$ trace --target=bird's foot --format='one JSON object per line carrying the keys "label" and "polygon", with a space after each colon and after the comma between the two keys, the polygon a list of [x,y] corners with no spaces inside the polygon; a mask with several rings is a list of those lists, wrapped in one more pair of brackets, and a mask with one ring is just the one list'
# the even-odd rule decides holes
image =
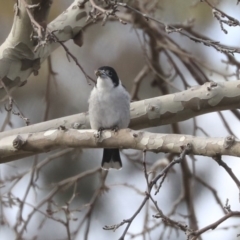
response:
{"label": "bird's foot", "polygon": [[101,138],[102,134],[103,131],[108,129],[109,130],[114,131],[112,132],[117,133],[119,129],[117,126],[115,126],[111,128],[104,128],[100,127],[97,132],[96,137],[97,138]]}
{"label": "bird's foot", "polygon": [[114,126],[114,128],[113,126],[111,130],[115,133],[117,133],[119,129],[118,126]]}
{"label": "bird's foot", "polygon": [[101,138],[102,133],[105,129],[101,127],[98,129],[97,136],[97,138]]}

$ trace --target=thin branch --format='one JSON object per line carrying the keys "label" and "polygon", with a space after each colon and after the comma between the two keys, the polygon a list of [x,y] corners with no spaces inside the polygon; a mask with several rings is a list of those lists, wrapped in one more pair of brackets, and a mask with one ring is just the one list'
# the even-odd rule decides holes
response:
{"label": "thin branch", "polygon": [[231,168],[223,161],[220,155],[218,155],[212,158],[220,165],[220,166],[224,168],[231,178],[232,178],[236,185],[239,191],[239,203],[240,201],[240,181],[233,172]]}
{"label": "thin branch", "polygon": [[148,176],[146,170],[146,165],[144,164],[145,160],[145,154],[144,152],[143,159],[143,164],[145,173],[145,177],[147,184],[148,190],[146,193],[146,195],[142,202],[133,215],[128,219],[122,221],[121,223],[110,226],[106,226],[102,229],[107,230],[114,230],[114,231],[121,226],[125,224],[127,224],[119,240],[124,240],[126,234],[133,221],[136,217],[141,211],[151,196],[151,191],[153,187],[157,182],[159,180],[166,175],[170,168],[171,168],[176,164],[180,164],[183,159],[187,153],[188,154],[191,150],[192,148],[190,144],[185,145],[187,146],[182,146],[182,151],[179,157],[174,160],[167,165],[161,172],[161,173],[156,176],[151,182],[148,182]]}
{"label": "thin branch", "polygon": [[140,85],[145,76],[149,73],[149,67],[145,65],[137,75],[133,81],[133,84],[131,92],[131,99],[134,100],[139,100],[138,96]]}
{"label": "thin branch", "polygon": [[231,217],[240,217],[240,212],[236,211],[231,211],[233,212],[230,212],[215,222],[203,228],[196,231],[194,231],[190,233],[189,232],[189,237],[192,237],[188,239],[192,240],[197,240],[199,236],[209,230],[213,230],[219,226],[217,225],[219,225]]}
{"label": "thin branch", "polygon": [[[9,102],[9,106],[7,108],[5,105],[5,108],[7,112],[11,112],[13,115],[17,115],[18,116],[23,120],[24,120],[25,124],[28,126],[30,122],[29,123],[29,119],[25,117],[19,108],[16,102],[12,97],[5,84],[2,79],[0,79],[1,83],[1,85],[2,85],[4,89],[7,94]],[[17,112],[13,110],[13,104],[15,105],[18,111]]]}
{"label": "thin branch", "polygon": [[73,59],[75,63],[80,69],[84,75],[89,85],[90,85],[90,81],[92,81],[95,85],[96,81],[97,80],[95,80],[88,75],[80,64],[77,59],[69,50],[63,42],[59,40],[54,32],[50,32],[49,30],[49,34],[53,37],[51,38],[55,40],[54,41],[59,43],[63,48],[65,51],[67,55],[68,56],[69,56]]}
{"label": "thin branch", "polygon": [[221,112],[218,112],[219,115],[222,120],[223,123],[229,134],[236,137],[235,133],[231,130],[231,129],[228,122],[226,120],[224,116]]}
{"label": "thin branch", "polygon": [[216,201],[219,205],[224,214],[228,213],[227,212],[227,211],[224,207],[224,206],[221,201],[217,193],[216,189],[215,189],[207,183],[204,180],[197,176],[195,176],[195,178],[198,182],[211,191]]}
{"label": "thin branch", "polygon": [[[50,106],[50,93],[51,79],[55,82],[55,76],[57,73],[53,71],[51,55],[50,55],[47,60],[48,64],[48,75],[46,87],[45,100],[46,105],[44,114],[43,121],[46,121],[48,118]],[[56,82],[55,85],[55,89],[57,85],[56,86]]]}

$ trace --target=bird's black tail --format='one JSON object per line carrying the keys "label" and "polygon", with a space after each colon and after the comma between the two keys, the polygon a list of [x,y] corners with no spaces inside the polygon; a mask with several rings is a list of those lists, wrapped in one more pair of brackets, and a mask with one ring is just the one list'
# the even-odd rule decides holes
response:
{"label": "bird's black tail", "polygon": [[109,168],[117,169],[119,169],[118,170],[122,168],[122,164],[120,156],[119,149],[104,149],[103,152],[102,164],[101,165],[102,169],[107,170],[111,169]]}

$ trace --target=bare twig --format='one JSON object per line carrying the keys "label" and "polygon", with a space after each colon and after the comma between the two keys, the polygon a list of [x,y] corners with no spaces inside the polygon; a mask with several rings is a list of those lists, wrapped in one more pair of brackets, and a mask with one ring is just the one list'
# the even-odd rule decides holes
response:
{"label": "bare twig", "polygon": [[223,222],[230,218],[231,217],[240,217],[240,212],[236,211],[234,211],[227,213],[227,214],[215,222],[203,228],[196,231],[194,231],[188,234],[190,240],[197,240],[199,236],[209,230],[213,230],[214,229]]}
{"label": "bare twig", "polygon": [[140,86],[141,83],[144,78],[148,73],[149,71],[149,67],[145,65],[137,75],[133,81],[133,84],[131,92],[131,96],[132,100],[139,100],[138,95],[139,90]]}
{"label": "bare twig", "polygon": [[[141,211],[149,199],[151,195],[150,194],[153,187],[157,182],[160,178],[164,177],[167,173],[175,164],[180,163],[187,153],[188,154],[191,150],[191,144],[186,145],[188,146],[183,146],[182,149],[183,149],[181,155],[180,153],[180,157],[174,160],[170,163],[162,170],[160,174],[155,177],[152,181],[148,183],[148,178],[145,172],[145,177],[147,182],[148,190],[145,197],[140,205],[133,215],[128,219],[124,220],[120,223],[115,225],[110,226],[106,226],[102,229],[107,230],[115,230],[121,226],[125,224],[127,224],[127,225],[124,230],[123,233],[119,239],[119,240],[123,240],[129,228],[133,221],[136,217]],[[146,171],[146,170],[147,169],[143,170]]]}
{"label": "bare twig", "polygon": [[239,180],[233,172],[231,168],[223,161],[220,155],[217,156],[213,158],[220,166],[224,168],[231,178],[232,178],[236,185],[239,191],[239,203],[240,201],[240,182]]}
{"label": "bare twig", "polygon": [[57,73],[53,71],[52,65],[52,61],[51,56],[49,56],[47,61],[48,63],[48,71],[49,71],[47,80],[46,89],[45,98],[46,106],[44,114],[43,121],[46,121],[48,118],[48,116],[50,108],[50,93],[51,79],[54,81],[55,85],[55,90],[57,87],[55,76]]}
{"label": "bare twig", "polygon": [[85,71],[81,65],[79,63],[77,59],[69,50],[63,42],[59,41],[55,34],[53,33],[55,32],[49,32],[49,34],[53,37],[51,38],[55,40],[54,41],[59,43],[63,48],[65,51],[67,55],[68,56],[69,56],[73,59],[76,64],[80,69],[83,73],[88,83],[89,83],[89,85],[91,80],[95,85],[96,81],[89,76]]}
{"label": "bare twig", "polygon": [[[23,121],[24,119],[25,124],[28,125],[30,124],[29,119],[25,117],[19,108],[16,102],[12,97],[6,86],[2,80],[1,79],[1,84],[5,90],[7,94],[9,103],[8,107],[5,106],[5,110],[12,113],[13,114],[19,116]],[[15,105],[18,111],[13,110],[13,104]]]}

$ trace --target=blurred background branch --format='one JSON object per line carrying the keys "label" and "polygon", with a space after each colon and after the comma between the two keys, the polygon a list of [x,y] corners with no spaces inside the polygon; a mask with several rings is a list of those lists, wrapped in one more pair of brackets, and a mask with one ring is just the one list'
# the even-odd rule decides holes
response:
{"label": "blurred background branch", "polygon": [[[6,239],[123,239],[205,239],[237,239],[240,231],[239,218],[239,191],[239,128],[240,113],[239,72],[240,66],[239,1],[192,0],[125,0],[121,1],[99,0],[60,0],[56,1],[17,0],[12,13],[13,2],[0,0],[1,43],[0,50],[0,88],[1,110],[0,120],[1,130],[0,137],[1,149],[6,145],[13,155],[23,150],[25,144],[12,145],[14,139],[26,136],[33,138],[44,133],[64,131],[52,141],[63,141],[68,132],[77,133],[89,128],[87,102],[95,78],[93,72],[100,66],[109,65],[115,68],[132,97],[131,114],[132,118],[130,128],[137,129],[148,128],[141,131],[146,146],[159,146],[157,136],[168,136],[163,152],[123,150],[124,166],[121,171],[103,171],[99,168],[100,152],[96,149],[56,149],[49,153],[43,147],[44,153],[0,165],[0,236]],[[107,144],[112,146],[133,147],[130,136],[123,130],[107,140]],[[39,148],[48,145],[46,136],[34,147]],[[222,156],[233,152],[238,157]],[[187,153],[188,143],[193,148]],[[24,128],[27,119],[31,125]],[[95,140],[91,132],[90,139]],[[196,139],[203,139],[195,144]],[[145,150],[142,144],[140,150]],[[80,146],[80,139],[76,146]]]}

